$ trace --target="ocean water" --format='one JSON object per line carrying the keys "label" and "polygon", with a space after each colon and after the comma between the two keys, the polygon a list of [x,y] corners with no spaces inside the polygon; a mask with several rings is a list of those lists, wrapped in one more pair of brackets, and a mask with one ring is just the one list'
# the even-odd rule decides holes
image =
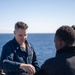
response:
{"label": "ocean water", "polygon": [[[28,34],[28,36],[27,40],[32,43],[33,46],[36,53],[39,64],[41,66],[45,61],[46,60],[49,58],[55,57],[56,49],[55,51],[54,38],[54,34]],[[6,42],[12,39],[13,39],[14,35],[12,34],[0,34],[0,54],[1,56],[2,47]]]}

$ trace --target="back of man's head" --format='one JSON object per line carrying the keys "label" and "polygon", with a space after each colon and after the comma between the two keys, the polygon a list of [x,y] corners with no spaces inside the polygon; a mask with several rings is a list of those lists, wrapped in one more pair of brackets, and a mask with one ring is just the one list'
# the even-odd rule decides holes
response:
{"label": "back of man's head", "polygon": [[55,36],[58,36],[61,40],[65,42],[66,45],[73,45],[75,40],[75,34],[74,29],[69,26],[62,26],[58,29],[57,30]]}

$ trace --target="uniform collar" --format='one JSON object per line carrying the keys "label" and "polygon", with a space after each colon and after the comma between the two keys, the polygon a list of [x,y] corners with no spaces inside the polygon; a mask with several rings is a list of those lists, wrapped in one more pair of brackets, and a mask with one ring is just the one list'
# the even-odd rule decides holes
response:
{"label": "uniform collar", "polygon": [[66,46],[62,48],[58,50],[57,49],[56,55],[58,55],[62,53],[75,53],[75,46]]}
{"label": "uniform collar", "polygon": [[[20,49],[20,47],[19,43],[16,41],[15,36],[12,41],[14,45],[16,48],[16,49]],[[25,43],[28,44],[27,40],[26,39]]]}
{"label": "uniform collar", "polygon": [[12,40],[15,46],[16,47],[20,47],[20,46],[16,40],[14,36],[13,40]]}

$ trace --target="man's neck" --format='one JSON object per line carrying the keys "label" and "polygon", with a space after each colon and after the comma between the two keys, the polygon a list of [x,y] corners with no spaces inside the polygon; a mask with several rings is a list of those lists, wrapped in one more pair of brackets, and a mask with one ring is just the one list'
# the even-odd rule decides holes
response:
{"label": "man's neck", "polygon": [[22,43],[21,46],[22,47],[26,49],[26,43]]}

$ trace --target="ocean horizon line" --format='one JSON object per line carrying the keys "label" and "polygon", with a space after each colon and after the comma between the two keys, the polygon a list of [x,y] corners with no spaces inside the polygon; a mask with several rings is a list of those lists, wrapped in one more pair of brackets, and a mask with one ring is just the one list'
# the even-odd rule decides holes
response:
{"label": "ocean horizon line", "polygon": [[[54,33],[27,33],[30,34],[56,34]],[[1,34],[14,34],[12,33],[0,33]]]}

